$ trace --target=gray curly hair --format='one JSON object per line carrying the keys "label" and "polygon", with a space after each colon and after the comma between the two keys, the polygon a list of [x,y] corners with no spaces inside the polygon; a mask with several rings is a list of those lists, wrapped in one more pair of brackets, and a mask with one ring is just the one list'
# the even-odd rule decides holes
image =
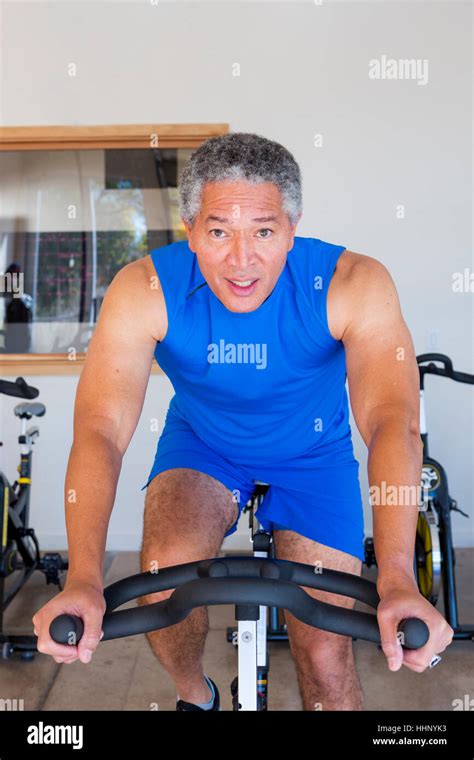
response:
{"label": "gray curly hair", "polygon": [[254,133],[236,132],[220,136],[210,138],[195,150],[182,170],[179,180],[180,211],[182,219],[192,226],[201,208],[202,194],[205,183],[216,181],[246,181],[257,184],[268,182],[275,184],[280,190],[282,195],[282,205],[292,225],[296,223],[302,211],[302,193],[300,169],[292,154],[281,144]]}

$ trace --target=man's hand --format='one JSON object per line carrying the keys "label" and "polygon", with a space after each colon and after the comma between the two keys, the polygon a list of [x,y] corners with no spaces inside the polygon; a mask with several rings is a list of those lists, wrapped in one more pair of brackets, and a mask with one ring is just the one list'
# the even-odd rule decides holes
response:
{"label": "man's hand", "polygon": [[[390,670],[397,671],[403,665],[416,672],[423,672],[428,666],[434,655],[443,652],[453,639],[454,631],[444,618],[419,591],[415,584],[390,585],[382,595],[379,591],[381,600],[378,606],[377,615],[381,636],[382,649],[387,659]],[[401,621],[408,618],[418,618],[424,621],[428,627],[430,634],[428,642],[422,647],[416,650],[403,649],[397,635],[398,627]]]}
{"label": "man's hand", "polygon": [[[83,663],[88,663],[103,635],[101,627],[106,608],[106,604],[101,587],[87,582],[75,581],[66,582],[64,590],[48,601],[43,607],[38,610],[32,619],[35,633],[38,637],[37,648],[39,652],[51,655],[57,663],[69,664],[79,659]],[[70,614],[81,618],[84,623],[84,631],[80,641],[77,645],[70,644],[66,645],[58,644],[52,639],[49,630],[50,624],[54,618],[63,614]]]}

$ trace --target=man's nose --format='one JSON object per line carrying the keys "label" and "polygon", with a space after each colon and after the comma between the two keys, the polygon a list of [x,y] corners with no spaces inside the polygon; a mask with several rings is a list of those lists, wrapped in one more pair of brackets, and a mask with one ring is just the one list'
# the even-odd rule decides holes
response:
{"label": "man's nose", "polygon": [[228,261],[231,266],[244,270],[252,263],[254,256],[250,242],[243,240],[233,242],[231,250],[228,255]]}

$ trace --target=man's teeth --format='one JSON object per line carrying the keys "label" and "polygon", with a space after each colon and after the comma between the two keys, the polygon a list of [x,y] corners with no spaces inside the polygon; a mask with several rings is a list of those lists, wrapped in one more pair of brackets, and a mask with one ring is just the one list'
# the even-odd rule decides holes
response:
{"label": "man's teeth", "polygon": [[239,287],[247,287],[253,283],[254,282],[253,280],[243,281],[232,281],[231,279],[231,282]]}

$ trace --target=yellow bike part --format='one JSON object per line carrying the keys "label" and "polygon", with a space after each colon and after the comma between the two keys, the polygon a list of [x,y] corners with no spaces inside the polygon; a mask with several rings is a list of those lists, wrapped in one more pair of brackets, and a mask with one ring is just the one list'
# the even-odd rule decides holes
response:
{"label": "yellow bike part", "polygon": [[417,530],[417,536],[421,544],[423,552],[423,564],[418,565],[418,583],[420,591],[425,598],[429,598],[432,591],[433,583],[433,561],[431,534],[430,526],[422,512],[418,517]]}
{"label": "yellow bike part", "polygon": [[441,553],[437,520],[435,515],[434,508],[430,505],[426,510],[419,513],[417,525],[416,548],[417,570],[417,580],[420,593],[433,604],[436,604],[440,590],[441,582]]}

